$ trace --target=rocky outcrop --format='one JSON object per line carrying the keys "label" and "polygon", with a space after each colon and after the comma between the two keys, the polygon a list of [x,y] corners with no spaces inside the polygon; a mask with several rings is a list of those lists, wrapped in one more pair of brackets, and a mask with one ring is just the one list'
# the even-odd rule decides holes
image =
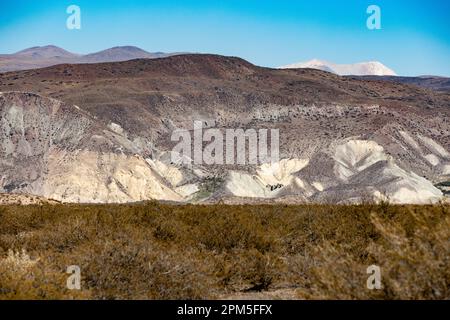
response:
{"label": "rocky outcrop", "polygon": [[53,99],[44,98],[35,94],[11,92],[0,94],[0,125],[1,142],[0,175],[0,190],[5,192],[34,194],[67,202],[125,202],[155,199],[181,201],[182,197],[170,189],[144,158],[136,153],[139,149],[131,141],[98,123],[93,117],[77,108]]}

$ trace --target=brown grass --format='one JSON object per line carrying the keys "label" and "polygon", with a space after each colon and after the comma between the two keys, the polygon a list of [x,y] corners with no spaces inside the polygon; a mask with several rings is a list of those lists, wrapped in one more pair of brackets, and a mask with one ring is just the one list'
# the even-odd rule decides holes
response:
{"label": "brown grass", "polygon": [[[257,293],[291,289],[294,298],[324,299],[450,299],[450,215],[448,205],[424,206],[393,206],[389,204],[352,206],[312,205],[287,206],[283,205],[213,205],[209,206],[189,205],[178,206],[152,202],[132,205],[69,205],[0,206],[0,299],[183,299],[222,298],[239,294],[253,297]],[[66,289],[66,268],[70,265],[80,265],[82,278],[82,289],[78,291]],[[383,288],[379,290],[368,290],[366,268],[373,263],[381,267]]]}

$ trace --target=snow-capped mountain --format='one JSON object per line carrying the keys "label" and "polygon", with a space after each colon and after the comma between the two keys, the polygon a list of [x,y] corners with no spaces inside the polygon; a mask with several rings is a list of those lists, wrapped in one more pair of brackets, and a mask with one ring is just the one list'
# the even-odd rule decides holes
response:
{"label": "snow-capped mountain", "polygon": [[352,64],[337,64],[330,62],[314,59],[307,62],[296,63],[280,67],[281,69],[294,68],[308,68],[317,69],[334,73],[340,75],[364,75],[391,76],[395,76],[396,74],[393,70],[387,67],[378,61],[364,62]]}

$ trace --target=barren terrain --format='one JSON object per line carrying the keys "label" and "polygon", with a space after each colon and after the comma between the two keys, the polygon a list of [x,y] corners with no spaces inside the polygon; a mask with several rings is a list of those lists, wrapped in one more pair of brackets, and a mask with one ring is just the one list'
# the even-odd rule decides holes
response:
{"label": "barren terrain", "polygon": [[[434,203],[444,199],[443,189],[438,187],[450,180],[449,93],[394,82],[346,77],[311,69],[281,70],[258,67],[238,58],[212,55],[180,55],[159,59],[140,59],[122,62],[71,65],[65,64],[46,68],[0,74],[0,130],[1,160],[0,191],[29,193],[68,202],[128,202],[154,199],[184,202],[211,202],[224,200],[245,202],[272,199],[293,202],[350,203],[368,199],[389,200],[396,203]],[[171,162],[170,152],[175,143],[169,140],[174,129],[193,130],[193,121],[202,121],[208,128],[279,129],[281,163],[274,166],[260,165],[228,166],[202,165],[186,166]]]}

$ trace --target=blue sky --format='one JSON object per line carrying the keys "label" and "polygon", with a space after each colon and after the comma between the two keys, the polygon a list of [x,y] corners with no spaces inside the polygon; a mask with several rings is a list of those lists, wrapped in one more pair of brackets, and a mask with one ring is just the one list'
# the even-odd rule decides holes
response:
{"label": "blue sky", "polygon": [[[291,0],[181,0],[177,1],[165,0],[111,0],[107,1],[79,0],[12,1],[0,0],[0,53],[12,53],[31,46],[53,44],[78,53],[88,53],[119,45],[134,45],[149,51],[180,52],[199,52],[238,56],[258,65],[273,67],[314,58],[341,63],[378,60],[402,75],[417,75],[430,74],[450,76],[450,0],[340,0]],[[366,26],[366,7],[376,3],[381,9],[382,30],[369,30]],[[81,8],[81,30],[67,30],[66,25],[66,8],[73,3]]]}

